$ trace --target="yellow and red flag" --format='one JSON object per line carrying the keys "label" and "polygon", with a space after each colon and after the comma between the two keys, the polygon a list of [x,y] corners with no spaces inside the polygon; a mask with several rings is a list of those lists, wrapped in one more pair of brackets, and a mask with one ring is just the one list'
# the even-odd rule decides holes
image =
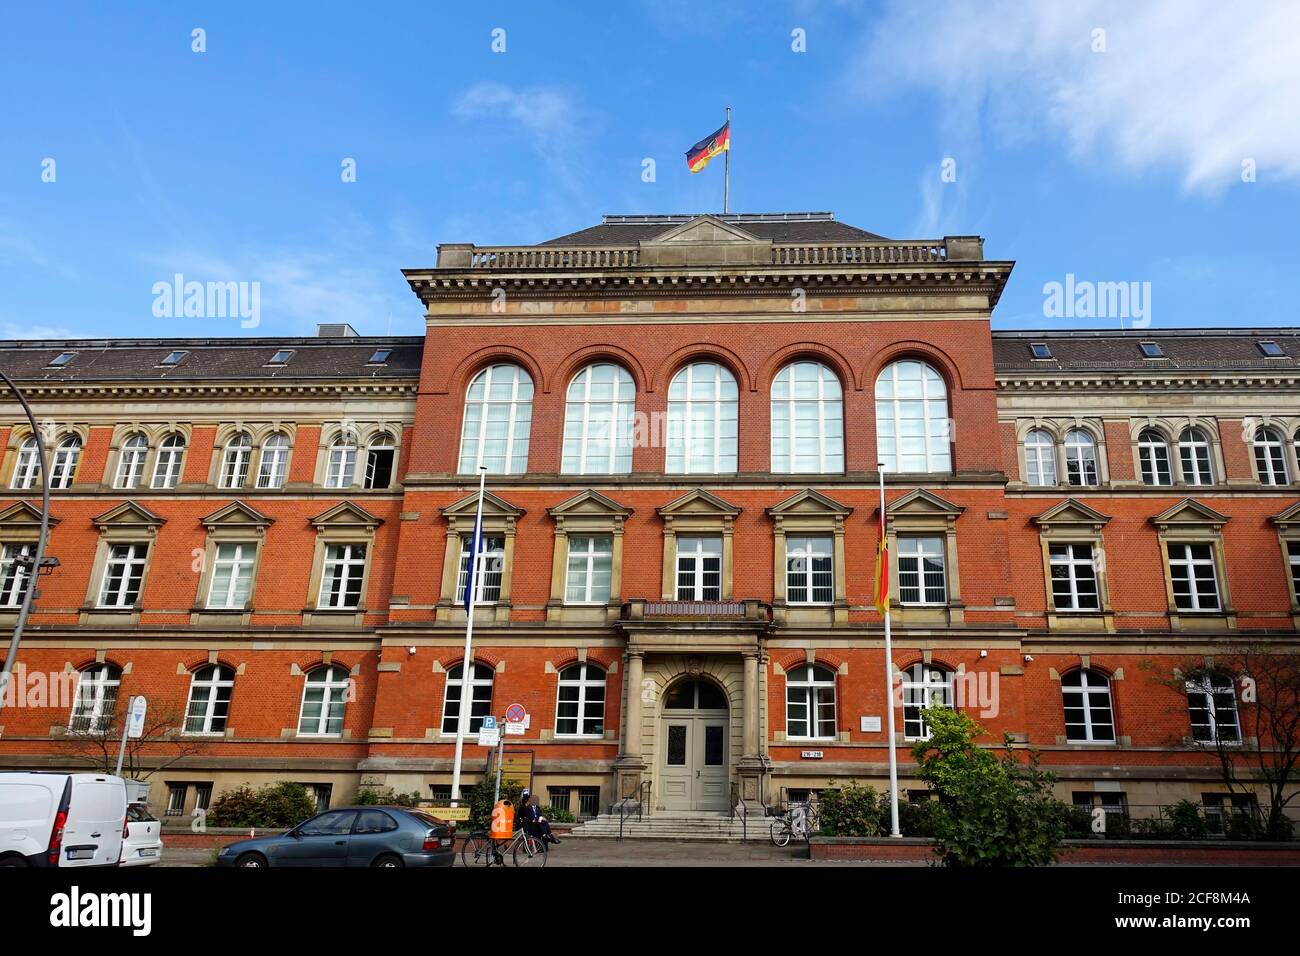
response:
{"label": "yellow and red flag", "polygon": [[711,158],[725,151],[729,151],[730,135],[730,125],[729,121],[708,137],[693,146],[686,154],[686,159],[691,173],[697,173],[704,169]]}
{"label": "yellow and red flag", "polygon": [[889,570],[889,552],[886,533],[885,510],[883,506],[880,510],[879,540],[875,587],[875,604],[878,610],[882,615],[886,614],[889,603],[890,579]]}

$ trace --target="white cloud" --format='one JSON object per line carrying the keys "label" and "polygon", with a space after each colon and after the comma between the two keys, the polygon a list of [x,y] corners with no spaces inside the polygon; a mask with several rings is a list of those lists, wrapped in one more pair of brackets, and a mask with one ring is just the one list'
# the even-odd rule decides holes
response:
{"label": "white cloud", "polygon": [[[897,0],[873,28],[854,77],[875,95],[899,82],[936,91],[943,97],[949,135],[964,139],[978,122],[1009,138],[1063,137],[1065,147],[1080,161],[1112,162],[1134,171],[1173,169],[1187,190],[1215,191],[1241,181],[1242,160],[1256,160],[1260,178],[1300,179],[1300,4],[1287,0],[1229,5],[1212,0],[1084,0],[1068,3],[991,0],[978,4],[949,0],[920,4]],[[1105,52],[1093,52],[1095,29],[1105,30]]]}
{"label": "white cloud", "polygon": [[66,328],[37,324],[24,324],[7,321],[0,325],[0,339],[6,340],[49,339],[67,340],[83,337]]}
{"label": "white cloud", "polygon": [[453,105],[453,114],[462,119],[506,119],[522,126],[540,149],[550,150],[562,145],[573,134],[576,106],[569,96],[557,89],[544,87],[514,89],[498,83],[485,82],[476,84],[463,93]]}

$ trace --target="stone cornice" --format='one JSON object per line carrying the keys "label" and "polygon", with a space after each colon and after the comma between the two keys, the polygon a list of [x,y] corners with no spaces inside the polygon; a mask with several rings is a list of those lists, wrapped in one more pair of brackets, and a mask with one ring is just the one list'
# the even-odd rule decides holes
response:
{"label": "stone cornice", "polygon": [[331,398],[346,395],[358,395],[414,397],[418,391],[418,376],[400,380],[351,380],[335,382],[246,381],[238,382],[143,381],[139,382],[109,381],[24,381],[20,382],[28,398],[68,399],[93,398],[97,400],[112,399],[184,398],[204,399],[280,396],[291,397]]}
{"label": "stone cornice", "polygon": [[995,372],[996,388],[1001,391],[1047,392],[1107,391],[1112,392],[1163,390],[1254,390],[1263,387],[1292,388],[1300,386],[1300,369],[1284,375],[1280,371],[1256,372],[1249,370],[1183,370],[1176,374],[1152,375],[1120,369],[1105,372],[1085,373],[1066,371],[1020,375]]}

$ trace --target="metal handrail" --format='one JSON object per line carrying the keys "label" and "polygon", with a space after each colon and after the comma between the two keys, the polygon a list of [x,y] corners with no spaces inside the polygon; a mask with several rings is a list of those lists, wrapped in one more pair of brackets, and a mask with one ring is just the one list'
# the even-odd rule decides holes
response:
{"label": "metal handrail", "polygon": [[[641,782],[637,789],[635,811],[635,815],[640,823],[647,811],[652,780],[646,779]],[[619,800],[619,833],[618,840],[622,840],[624,833],[624,823],[626,818],[632,814],[628,806],[630,796]]]}
{"label": "metal handrail", "polygon": [[730,786],[731,804],[731,819],[734,820],[739,810],[742,822],[742,842],[747,841],[747,829],[748,807],[740,800],[739,791],[739,786],[737,782],[732,782]]}

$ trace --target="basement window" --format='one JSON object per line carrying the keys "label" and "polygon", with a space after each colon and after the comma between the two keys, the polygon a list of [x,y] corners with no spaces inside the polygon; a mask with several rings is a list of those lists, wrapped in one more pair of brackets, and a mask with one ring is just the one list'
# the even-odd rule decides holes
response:
{"label": "basement window", "polygon": [[1030,346],[1032,357],[1037,360],[1044,359],[1051,359],[1052,355],[1049,346],[1045,343],[1031,343]]}
{"label": "basement window", "polygon": [[1285,353],[1282,349],[1275,341],[1265,340],[1257,343],[1260,350],[1265,357],[1285,357]]}
{"label": "basement window", "polygon": [[1165,355],[1161,346],[1154,342],[1141,342],[1140,347],[1143,357],[1148,359],[1155,358],[1164,358]]}

